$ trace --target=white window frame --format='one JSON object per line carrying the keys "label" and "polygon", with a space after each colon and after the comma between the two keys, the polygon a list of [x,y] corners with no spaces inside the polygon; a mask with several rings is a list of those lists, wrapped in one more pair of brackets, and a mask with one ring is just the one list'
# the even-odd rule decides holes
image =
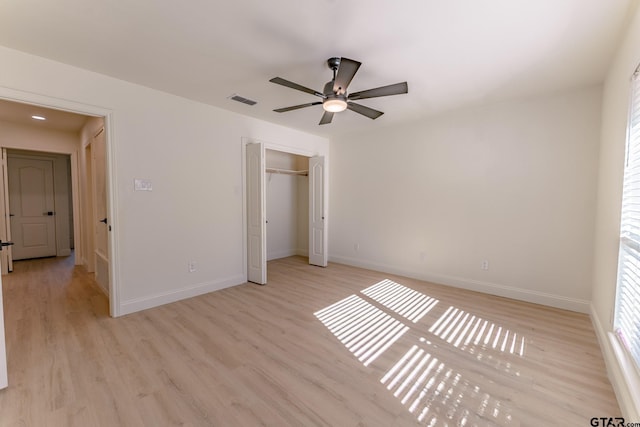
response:
{"label": "white window frame", "polygon": [[636,373],[640,373],[640,66],[632,75],[627,129],[622,206],[620,232],[620,245],[618,263],[618,273],[613,328],[618,339],[624,349],[626,358],[632,360]]}

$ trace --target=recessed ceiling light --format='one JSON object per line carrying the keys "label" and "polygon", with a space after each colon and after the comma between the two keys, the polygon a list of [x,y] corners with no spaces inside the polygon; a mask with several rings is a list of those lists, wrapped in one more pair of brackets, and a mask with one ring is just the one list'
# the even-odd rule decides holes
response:
{"label": "recessed ceiling light", "polygon": [[43,121],[47,119],[46,118],[42,116],[36,115],[32,115],[31,118],[35,120],[39,120]]}

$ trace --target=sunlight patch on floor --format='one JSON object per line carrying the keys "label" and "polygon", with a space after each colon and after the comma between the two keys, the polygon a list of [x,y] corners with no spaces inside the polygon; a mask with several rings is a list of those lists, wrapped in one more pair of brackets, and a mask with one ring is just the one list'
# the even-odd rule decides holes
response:
{"label": "sunlight patch on floor", "polygon": [[356,295],[352,295],[314,314],[366,367],[402,336],[409,328],[383,311],[375,307]]}
{"label": "sunlight patch on floor", "polygon": [[524,356],[525,352],[525,341],[524,337],[492,322],[488,321],[457,308],[450,306],[445,312],[431,327],[429,331],[454,346],[460,348],[466,348],[469,346],[480,346],[520,356]]}
{"label": "sunlight patch on floor", "polygon": [[421,319],[438,304],[438,300],[388,279],[386,279],[361,291],[365,295],[388,308],[398,314],[415,323]]}
{"label": "sunlight patch on floor", "polygon": [[[517,378],[521,373],[513,368],[511,362],[497,357],[493,350],[521,357],[525,356],[525,338],[508,329],[451,305],[430,327],[428,331],[436,339],[434,343],[423,337],[414,342],[393,366],[388,369],[380,381],[420,423],[428,425],[494,425],[509,426],[518,425],[511,412],[507,396],[497,397],[481,389],[443,361],[433,356],[433,351],[439,347],[449,347],[468,352],[487,369],[498,369]],[[409,326],[421,320],[438,304],[438,300],[388,279],[385,279],[323,309],[314,314],[344,346],[366,366],[370,364],[394,344],[409,330],[418,326]]]}
{"label": "sunlight patch on floor", "polygon": [[[446,363],[432,356],[428,350],[432,342],[420,337],[420,342],[412,346],[387,372],[380,381],[416,417],[418,421],[427,425],[434,425],[445,420],[450,421],[456,426],[475,425],[499,425],[503,426],[518,425],[508,404],[484,391],[478,386],[465,379],[463,375],[451,368],[447,367]],[[470,412],[469,407],[475,410]]]}

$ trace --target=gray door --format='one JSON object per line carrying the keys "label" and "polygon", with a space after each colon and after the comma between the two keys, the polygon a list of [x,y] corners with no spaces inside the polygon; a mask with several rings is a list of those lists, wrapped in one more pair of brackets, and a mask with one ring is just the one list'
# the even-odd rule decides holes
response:
{"label": "gray door", "polygon": [[14,243],[12,254],[14,260],[56,256],[55,212],[53,178],[53,160],[30,159],[15,157],[8,157],[8,173],[9,187],[11,235]]}

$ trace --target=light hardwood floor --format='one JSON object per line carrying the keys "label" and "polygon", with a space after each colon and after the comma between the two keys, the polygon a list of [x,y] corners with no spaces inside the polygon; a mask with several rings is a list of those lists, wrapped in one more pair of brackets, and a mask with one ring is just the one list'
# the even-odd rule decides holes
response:
{"label": "light hardwood floor", "polygon": [[307,265],[301,256],[269,262],[267,287],[247,284],[115,319],[108,317],[107,301],[87,274],[72,265],[72,259],[46,259],[15,263],[15,272],[3,278],[6,329],[10,388],[0,391],[0,426],[162,426],[166,425],[269,426],[399,426],[420,424],[434,426],[588,426],[590,417],[614,417],[620,414],[588,316],[441,286],[387,274],[333,264],[324,269]]}

